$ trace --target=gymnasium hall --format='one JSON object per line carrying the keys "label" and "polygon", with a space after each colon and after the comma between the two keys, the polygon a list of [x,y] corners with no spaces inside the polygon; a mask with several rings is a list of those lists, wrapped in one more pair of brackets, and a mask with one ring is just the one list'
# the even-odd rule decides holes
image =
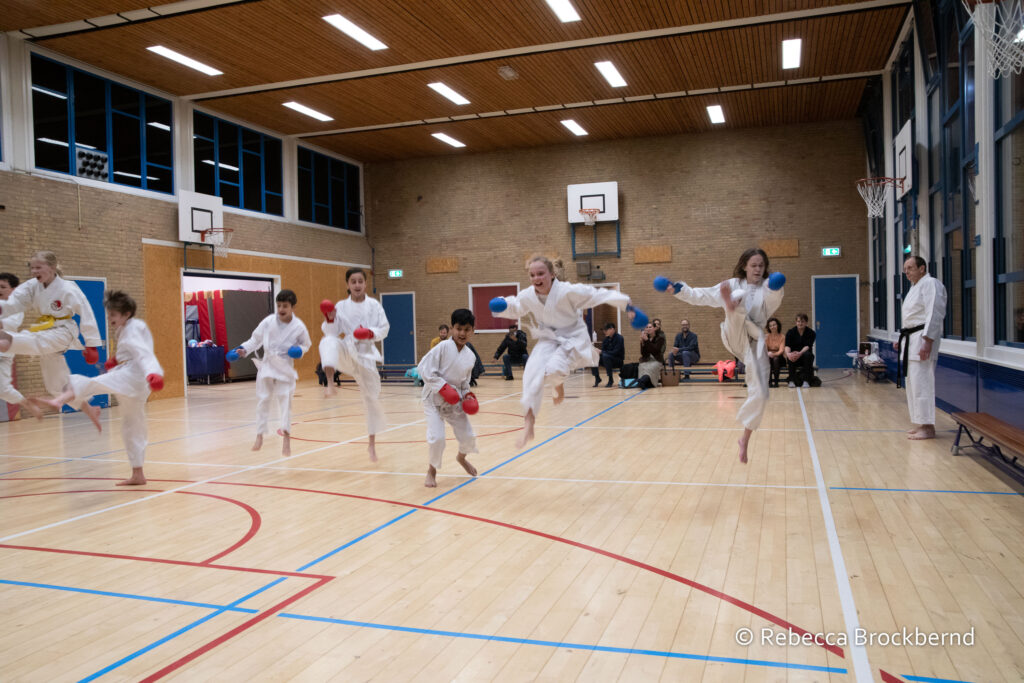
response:
{"label": "gymnasium hall", "polygon": [[[0,310],[0,431],[0,681],[653,681],[1018,682],[1024,680],[1024,21],[1021,0],[256,0],[0,2],[0,271],[20,281]],[[308,330],[308,344],[236,351],[283,308]],[[140,357],[160,365],[137,376],[141,400],[113,389],[71,409],[43,401],[137,371]],[[471,349],[480,357],[452,398],[433,390],[430,359]],[[781,334],[813,341],[780,357],[781,380],[765,386],[773,346],[749,296],[762,297]],[[563,300],[544,292],[575,292],[569,321],[586,336],[573,348],[547,318]],[[370,330],[344,316],[355,303],[381,308],[388,321]],[[298,377],[267,404],[265,374],[272,365]],[[72,294],[33,308],[31,296],[56,280]],[[366,366],[330,361],[324,347],[362,350]],[[134,299],[136,321],[106,300],[117,291]],[[726,338],[731,319],[746,325],[742,352]],[[524,332],[529,359],[504,352]],[[676,350],[696,334],[700,360]],[[475,448],[455,428],[457,418],[473,426]],[[458,308],[473,312],[472,329],[452,320]],[[71,329],[60,349],[42,344]],[[136,338],[152,355],[130,356]]]}

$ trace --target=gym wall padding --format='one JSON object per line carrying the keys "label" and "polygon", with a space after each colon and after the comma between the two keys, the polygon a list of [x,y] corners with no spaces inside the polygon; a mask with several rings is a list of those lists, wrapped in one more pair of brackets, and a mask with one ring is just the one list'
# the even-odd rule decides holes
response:
{"label": "gym wall padding", "polygon": [[[224,322],[226,330],[228,349],[234,348],[247,341],[258,324],[268,315],[274,311],[273,294],[264,292],[240,291],[225,290],[223,294],[224,310]],[[250,356],[231,362],[229,375],[232,380],[256,377],[257,370]],[[303,319],[308,326],[310,322]],[[311,330],[311,340],[314,335]]]}

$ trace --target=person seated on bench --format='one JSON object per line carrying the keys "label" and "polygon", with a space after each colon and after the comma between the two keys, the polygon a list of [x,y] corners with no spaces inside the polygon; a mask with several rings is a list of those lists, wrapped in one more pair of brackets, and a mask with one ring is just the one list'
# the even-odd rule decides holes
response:
{"label": "person seated on bench", "polygon": [[804,313],[797,313],[796,318],[796,326],[788,331],[785,338],[785,354],[788,364],[789,380],[788,387],[794,388],[800,380],[802,388],[810,388],[809,382],[813,375],[813,364],[814,356],[812,349],[817,335],[808,325],[808,316]]}
{"label": "person seated on bench", "polygon": [[[682,319],[681,324],[681,332],[676,335],[674,345],[670,350],[668,361],[669,368],[673,369],[675,364],[678,363],[687,368],[698,363],[700,359],[698,336],[690,330],[689,319]],[[690,379],[690,373],[685,370],[682,379],[686,380]]]}
{"label": "person seated on bench", "polygon": [[442,341],[446,340],[449,336],[450,332],[450,327],[446,324],[441,324],[438,329],[438,337],[436,337],[431,340],[430,347],[432,349],[438,344]]}
{"label": "person seated on bench", "polygon": [[773,317],[768,320],[766,329],[765,340],[766,350],[770,365],[770,369],[769,388],[774,387],[778,389],[781,370],[783,363],[787,360],[784,354],[785,338],[781,331],[781,323],[777,318]]}
{"label": "person seated on bench", "polygon": [[[614,387],[613,376],[613,370],[621,368],[624,362],[625,354],[624,338],[617,331],[616,324],[609,322],[604,326],[604,333],[605,337],[601,344],[601,351],[599,365],[605,368],[608,376],[607,387]],[[593,367],[592,372],[595,379],[594,388],[600,385],[599,367]]]}
{"label": "person seated on bench", "polygon": [[[511,368],[512,365],[525,365],[528,358],[526,333],[518,329],[517,323],[512,323],[506,336],[502,341],[494,355],[494,360],[502,357],[504,379],[509,381],[514,379]],[[502,356],[502,352],[508,351]]]}
{"label": "person seated on bench", "polygon": [[638,367],[638,378],[637,387],[647,389],[656,387],[660,380],[661,372],[664,366],[664,354],[666,339],[664,334],[659,331],[652,320],[641,333],[640,338],[641,357]]}

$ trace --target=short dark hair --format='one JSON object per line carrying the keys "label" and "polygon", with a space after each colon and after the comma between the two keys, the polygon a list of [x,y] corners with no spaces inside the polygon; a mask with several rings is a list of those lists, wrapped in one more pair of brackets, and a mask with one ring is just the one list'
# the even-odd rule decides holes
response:
{"label": "short dark hair", "polygon": [[11,273],[5,272],[0,272],[0,280],[6,281],[12,288],[16,288],[20,283],[20,279],[15,275]]}
{"label": "short dark hair", "polygon": [[362,268],[356,267],[352,267],[354,268],[349,268],[346,272],[345,279],[346,283],[350,279],[352,275],[359,273],[359,274],[363,274],[365,280],[366,276],[365,272]]}
{"label": "short dark hair", "polygon": [[438,328],[439,331],[444,330],[450,330],[449,325],[445,324],[442,323]]}
{"label": "short dark hair", "polygon": [[771,325],[773,321],[775,322],[780,333],[781,333],[782,329],[782,325],[778,318],[774,317],[770,317],[766,323],[765,329],[770,331]]}
{"label": "short dark hair", "polygon": [[926,266],[927,262],[924,258],[918,255],[911,255],[904,260],[914,260],[916,267],[920,268]]}
{"label": "short dark hair", "polygon": [[606,323],[603,329],[605,330],[612,329],[617,329],[616,325],[612,322],[607,322],[609,323]]}
{"label": "short dark hair", "polygon": [[805,313],[800,313],[796,314],[796,319],[804,321],[805,323],[809,321],[808,315]]}
{"label": "short dark hair", "polygon": [[105,308],[128,316],[133,318],[137,309],[137,305],[133,298],[125,292],[120,290],[115,290],[107,293],[105,299]]}
{"label": "short dark hair", "polygon": [[295,306],[297,302],[297,298],[295,294],[292,290],[286,289],[282,289],[276,296],[276,302],[287,302],[294,306]]}
{"label": "short dark hair", "polygon": [[451,315],[451,323],[453,326],[458,325],[468,325],[475,328],[475,316],[469,309],[461,308],[453,311]]}
{"label": "short dark hair", "polygon": [[518,324],[516,323],[512,323],[508,326],[510,330],[514,329],[518,329]]}

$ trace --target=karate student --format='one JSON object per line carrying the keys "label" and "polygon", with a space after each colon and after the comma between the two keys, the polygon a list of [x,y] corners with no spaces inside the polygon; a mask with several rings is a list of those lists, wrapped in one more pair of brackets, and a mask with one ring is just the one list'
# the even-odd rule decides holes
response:
{"label": "karate student", "polygon": [[157,391],[163,388],[163,372],[154,352],[152,334],[144,321],[135,317],[137,303],[123,291],[108,292],[105,303],[108,321],[113,329],[116,342],[116,355],[105,362],[107,372],[96,377],[70,375],[63,392],[48,401],[39,401],[59,410],[63,404],[75,401],[83,403],[81,409],[100,431],[99,415],[100,408],[87,403],[89,398],[98,394],[113,394],[117,397],[121,411],[122,427],[122,438],[132,470],[131,476],[116,485],[142,485],[147,483],[143,470],[147,433],[145,406],[151,391]]}
{"label": "karate student", "polygon": [[556,278],[555,273],[561,270],[561,260],[554,263],[545,256],[535,255],[526,263],[532,285],[515,296],[494,298],[490,303],[491,312],[498,317],[517,319],[529,313],[533,315],[535,326],[527,326],[536,343],[524,369],[521,404],[525,413],[523,433],[516,444],[520,448],[533,439],[535,422],[543,397],[545,384],[553,385],[555,405],[564,400],[564,381],[575,369],[596,366],[601,355],[593,345],[587,327],[581,316],[584,310],[603,304],[609,304],[627,310],[635,328],[646,326],[647,316],[630,305],[630,296],[609,288],[597,288],[584,284],[568,283]]}
{"label": "karate student", "polygon": [[[366,295],[366,274],[361,268],[350,268],[345,275],[350,297],[334,304],[328,300],[321,301],[320,307],[326,319],[322,326],[324,336],[319,345],[322,368],[330,378],[336,369],[353,377],[360,389],[366,415],[369,440],[368,454],[371,462],[376,462],[375,435],[386,428],[386,418],[379,400],[381,381],[376,365],[383,358],[373,342],[385,339],[389,330],[389,323],[380,302]],[[336,393],[336,388],[328,384],[324,395],[329,397]]]}
{"label": "karate student", "polygon": [[726,315],[721,327],[722,340],[726,349],[744,362],[748,396],[738,411],[737,418],[744,426],[744,432],[738,443],[740,463],[747,463],[747,448],[752,432],[760,425],[768,399],[770,363],[765,345],[764,330],[768,320],[782,302],[785,277],[780,273],[774,273],[767,279],[769,262],[767,254],[760,248],[751,248],[742,253],[734,269],[733,277],[713,287],[693,289],[682,282],[672,284],[665,278],[657,278],[654,285],[658,289],[671,290],[677,298],[693,305],[725,308]]}
{"label": "karate student", "polygon": [[[14,355],[10,352],[0,353],[0,400],[5,401],[10,404],[17,405],[27,410],[36,417],[41,419],[42,413],[34,403],[26,400],[24,396],[13,386],[12,381]],[[13,290],[19,285],[20,281],[16,275],[9,273],[0,273],[0,304],[8,299]],[[0,329],[10,333],[17,332],[23,320],[24,314],[19,312],[0,318]],[[21,418],[19,413],[13,419]]]}
{"label": "karate student", "polygon": [[[30,260],[31,279],[20,284],[0,306],[0,318],[31,311],[39,314],[39,320],[25,331],[15,332],[0,329],[0,352],[39,356],[45,389],[52,395],[61,394],[71,374],[63,355],[67,349],[84,349],[78,338],[80,330],[85,342],[83,357],[86,363],[93,364],[99,362],[98,347],[103,344],[91,306],[77,284],[63,279],[56,255],[49,251],[39,251]],[[79,314],[80,321],[77,325],[72,317]],[[80,407],[77,399],[74,407]]]}
{"label": "karate student", "polygon": [[943,330],[943,322],[946,310],[947,293],[942,283],[928,274],[926,261],[921,256],[911,256],[903,263],[903,271],[912,285],[903,300],[901,309],[903,326],[898,341],[894,344],[900,367],[907,377],[906,391],[910,420],[913,425],[907,434],[908,439],[918,440],[935,438],[935,372]]}
{"label": "karate student", "polygon": [[254,361],[258,368],[257,381],[257,414],[256,427],[257,435],[252,450],[257,452],[262,446],[264,433],[269,432],[268,423],[271,403],[276,399],[279,404],[280,418],[278,433],[283,437],[282,455],[290,456],[290,413],[292,396],[298,376],[294,368],[294,359],[301,358],[312,345],[306,326],[293,312],[298,299],[292,290],[284,289],[276,295],[276,313],[268,316],[260,322],[250,338],[234,351],[241,357],[251,354],[262,347],[264,351],[263,359]]}
{"label": "karate student", "polygon": [[441,466],[445,443],[445,422],[451,425],[459,445],[457,460],[469,475],[477,477],[477,470],[466,458],[467,454],[478,452],[474,432],[467,416],[478,412],[479,405],[475,395],[469,391],[472,372],[476,358],[467,343],[474,330],[476,317],[468,309],[456,309],[451,316],[451,336],[434,347],[424,356],[417,367],[419,376],[424,384],[422,395],[427,432],[426,438],[429,450],[429,462],[425,483],[425,487],[436,487],[436,472]]}

